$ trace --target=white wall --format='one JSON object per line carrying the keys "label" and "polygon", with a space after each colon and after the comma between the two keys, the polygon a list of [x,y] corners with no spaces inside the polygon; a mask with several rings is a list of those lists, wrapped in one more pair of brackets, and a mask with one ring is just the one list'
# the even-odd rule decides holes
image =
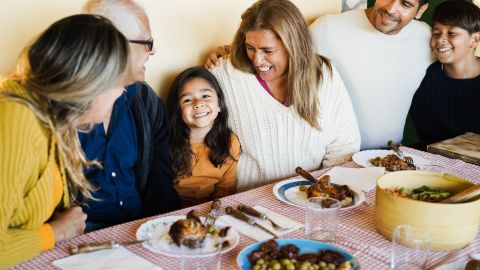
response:
{"label": "white wall", "polygon": [[[218,45],[229,43],[240,21],[240,14],[254,2],[254,0],[138,0],[145,8],[150,18],[153,36],[155,40],[157,54],[151,58],[147,65],[146,79],[157,91],[164,98],[171,82],[178,73],[189,66],[203,64],[208,53]],[[35,36],[55,21],[66,16],[78,13],[86,0],[0,0],[0,7],[2,14],[0,21],[0,32],[2,39],[0,43],[0,77],[8,75],[15,65],[16,58],[21,49]],[[341,0],[292,0],[301,9],[309,23],[321,15],[329,13],[338,13],[341,9]]]}

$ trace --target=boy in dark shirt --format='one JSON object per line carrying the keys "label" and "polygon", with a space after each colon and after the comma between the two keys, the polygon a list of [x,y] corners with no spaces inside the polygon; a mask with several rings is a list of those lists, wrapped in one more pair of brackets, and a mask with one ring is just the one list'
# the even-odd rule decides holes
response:
{"label": "boy in dark shirt", "polygon": [[480,59],[475,56],[475,51],[480,39],[480,8],[468,1],[462,0],[452,0],[444,2],[437,6],[432,17],[432,35],[430,43],[433,53],[437,56],[437,61],[430,65],[420,86],[413,98],[409,113],[417,134],[419,141],[412,146],[425,151],[427,145],[470,132],[480,133],[480,97]]}

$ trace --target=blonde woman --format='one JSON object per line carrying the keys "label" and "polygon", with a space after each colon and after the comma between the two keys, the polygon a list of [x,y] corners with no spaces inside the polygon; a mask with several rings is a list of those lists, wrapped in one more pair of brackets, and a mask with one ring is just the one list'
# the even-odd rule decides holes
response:
{"label": "blonde woman", "polygon": [[80,193],[85,201],[90,199],[92,188],[83,173],[82,166],[93,165],[85,160],[77,136],[77,129],[87,130],[91,124],[101,122],[109,113],[108,109],[123,91],[125,69],[128,57],[128,44],[123,35],[105,18],[92,15],[75,15],[57,21],[44,32],[26,49],[20,58],[16,75],[8,78],[0,84],[0,265],[2,269],[19,263],[36,255],[40,252],[54,247],[55,243],[83,233],[86,216],[74,199]]}
{"label": "blonde woman", "polygon": [[301,166],[308,170],[315,170],[323,166],[327,167],[341,164],[349,160],[353,154],[359,150],[360,139],[357,121],[348,95],[342,80],[328,59],[316,54],[314,44],[306,23],[301,13],[293,3],[287,0],[259,0],[243,13],[241,23],[230,47],[231,51],[230,58],[211,70],[224,89],[227,106],[231,116],[229,123],[239,138],[242,148],[237,173],[237,190],[245,190],[294,175],[294,167]]}

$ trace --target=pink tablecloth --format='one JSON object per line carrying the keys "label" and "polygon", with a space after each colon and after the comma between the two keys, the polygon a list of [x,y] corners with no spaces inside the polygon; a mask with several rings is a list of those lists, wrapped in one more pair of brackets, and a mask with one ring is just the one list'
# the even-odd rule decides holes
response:
{"label": "pink tablecloth", "polygon": [[[374,225],[374,211],[375,191],[366,192],[366,199],[363,205],[349,211],[341,212],[341,222],[338,241],[334,244],[349,252],[357,258],[360,263],[362,269],[372,270],[379,269],[389,269],[391,242],[376,232]],[[56,269],[50,262],[69,255],[67,249],[70,245],[95,242],[112,241],[125,241],[135,239],[135,234],[140,225],[156,217],[152,217],[123,224],[86,234],[73,239],[58,243],[55,249],[44,253],[11,269]],[[304,212],[296,207],[288,205],[276,199],[271,191],[274,183],[248,191],[233,195],[222,199],[222,206],[235,205],[242,203],[261,205],[304,224]],[[457,160],[453,160],[436,155],[407,148],[403,148],[404,151],[422,157],[439,166],[431,169],[450,173],[480,184],[480,167]],[[439,265],[456,260],[467,260],[468,254],[480,252],[480,237],[478,237],[463,249],[449,252],[435,252],[431,254],[429,261],[429,269]],[[178,269],[178,259],[164,256],[150,251],[138,244],[127,248],[134,253],[166,269]],[[236,255],[246,246],[255,242],[242,234],[239,245],[222,257],[222,269],[239,269],[236,265]],[[284,235],[284,238],[304,238],[303,228]],[[209,208],[209,203],[194,207],[201,213],[205,214]],[[183,209],[178,211],[162,215],[161,216],[186,214],[189,209]],[[343,166],[349,167],[360,167],[351,161]],[[326,170],[320,170],[312,174],[319,176]]]}

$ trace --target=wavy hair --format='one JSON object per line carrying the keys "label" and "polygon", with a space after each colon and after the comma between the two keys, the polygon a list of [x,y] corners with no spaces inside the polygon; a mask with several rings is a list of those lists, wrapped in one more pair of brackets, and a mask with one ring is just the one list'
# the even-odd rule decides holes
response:
{"label": "wavy hair", "polygon": [[210,149],[209,159],[215,167],[219,167],[230,158],[235,158],[230,154],[231,136],[231,130],[228,126],[228,113],[223,92],[217,80],[208,70],[203,67],[193,67],[185,70],[176,77],[169,91],[167,102],[167,110],[171,131],[169,146],[170,155],[173,167],[177,175],[185,175],[190,176],[192,172],[192,166],[191,162],[194,155],[191,148],[190,141],[190,130],[183,120],[179,100],[181,91],[186,83],[196,78],[204,79],[216,92],[218,98],[220,110],[211,130],[207,134],[203,143]]}
{"label": "wavy hair", "polygon": [[233,65],[244,72],[255,73],[255,69],[247,55],[246,48],[246,33],[250,31],[263,30],[271,30],[283,44],[289,54],[287,99],[288,103],[293,106],[298,115],[315,128],[320,129],[317,119],[319,114],[318,87],[322,84],[323,78],[322,69],[323,65],[326,65],[331,74],[332,68],[329,60],[317,54],[314,43],[306,22],[298,8],[290,0],[259,0],[246,10],[241,17],[241,23],[234,37],[231,47],[231,60]]}
{"label": "wavy hair", "polygon": [[100,16],[83,14],[66,17],[54,23],[35,40],[22,51],[18,61],[16,75],[11,79],[18,82],[26,90],[28,97],[23,97],[5,89],[2,94],[29,107],[34,113],[42,125],[52,132],[57,142],[58,152],[66,170],[70,197],[74,200],[80,192],[83,198],[82,203],[93,197],[90,192],[93,188],[83,173],[83,166],[88,167],[96,162],[87,161],[78,139],[75,123],[89,111],[91,103],[106,90],[125,81],[126,70],[128,57],[128,44],[126,39],[112,24],[108,19]]}

